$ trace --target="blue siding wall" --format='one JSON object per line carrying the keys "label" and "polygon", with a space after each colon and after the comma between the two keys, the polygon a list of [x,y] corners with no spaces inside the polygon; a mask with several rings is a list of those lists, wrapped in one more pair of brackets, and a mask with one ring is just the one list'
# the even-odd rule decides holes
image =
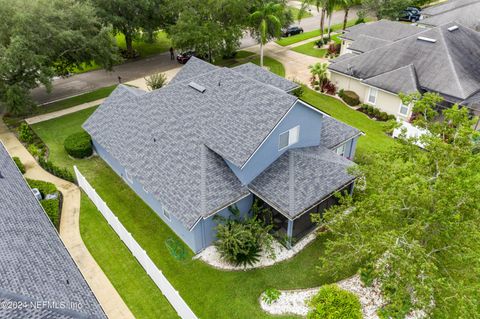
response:
{"label": "blue siding wall", "polygon": [[[184,225],[170,213],[170,220],[164,216],[161,203],[156,200],[152,194],[145,192],[142,185],[134,179],[130,181],[125,178],[125,170],[116,159],[115,159],[101,146],[94,140],[92,142],[96,152],[117,174],[123,178],[125,183],[132,188],[139,197],[152,208],[152,209],[174,232],[178,236],[196,253],[202,250],[212,243],[215,239],[215,228],[216,224],[213,220],[213,216],[199,221],[191,231],[187,229]],[[250,210],[254,196],[250,195],[237,202],[237,205],[244,215]],[[227,207],[218,213],[226,217],[230,215]]]}
{"label": "blue siding wall", "polygon": [[[323,115],[312,109],[297,101],[297,102],[285,117],[274,130],[261,146],[243,169],[241,169],[230,162],[226,161],[229,166],[243,184],[245,185],[249,183],[262,172],[281,155],[290,148],[296,148],[312,146],[316,146],[320,144],[320,139],[322,119]],[[279,135],[284,132],[298,125],[300,127],[299,138],[299,142],[285,149],[279,151]]]}

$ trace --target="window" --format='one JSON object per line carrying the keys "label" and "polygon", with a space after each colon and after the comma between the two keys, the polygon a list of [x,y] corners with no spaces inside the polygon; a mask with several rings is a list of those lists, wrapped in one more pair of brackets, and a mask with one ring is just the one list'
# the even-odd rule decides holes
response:
{"label": "window", "polygon": [[379,91],[375,88],[370,87],[367,102],[373,105],[377,104],[376,103],[376,100],[378,92]]}
{"label": "window", "polygon": [[297,126],[287,131],[280,134],[279,137],[279,150],[281,150],[285,148],[298,142],[299,140],[299,126]]}
{"label": "window", "polygon": [[344,156],[346,149],[346,144],[342,144],[342,145],[336,148],[336,153],[341,156]]}
{"label": "window", "polygon": [[169,222],[171,219],[170,215],[165,208],[162,208],[163,214],[166,218]]}
{"label": "window", "polygon": [[402,102],[400,105],[399,113],[402,115],[407,116],[409,111],[409,105],[404,105]]}

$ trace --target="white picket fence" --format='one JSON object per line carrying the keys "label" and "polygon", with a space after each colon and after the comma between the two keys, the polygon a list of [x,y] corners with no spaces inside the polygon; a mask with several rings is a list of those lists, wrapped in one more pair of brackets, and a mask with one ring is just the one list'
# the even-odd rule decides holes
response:
{"label": "white picket fence", "polygon": [[109,224],[128,248],[158,287],[182,319],[197,319],[197,317],[163,274],[161,270],[159,270],[143,248],[137,243],[133,237],[122,224],[102,199],[77,168],[75,165],[74,169],[77,179],[79,185],[93,202]]}

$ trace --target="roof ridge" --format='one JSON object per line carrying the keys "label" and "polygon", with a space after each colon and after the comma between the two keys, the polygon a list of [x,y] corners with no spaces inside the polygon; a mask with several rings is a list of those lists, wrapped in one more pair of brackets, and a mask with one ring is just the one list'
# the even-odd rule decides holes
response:
{"label": "roof ridge", "polygon": [[456,83],[462,95],[462,99],[465,94],[464,90],[460,82],[460,80],[458,76],[457,70],[453,62],[453,60],[451,56],[449,47],[446,43],[445,37],[443,33],[443,27],[448,24],[444,24],[446,25],[439,26],[438,29],[438,34],[439,32],[441,39],[442,37],[442,44],[445,49],[447,57],[453,72],[452,72],[454,76]]}

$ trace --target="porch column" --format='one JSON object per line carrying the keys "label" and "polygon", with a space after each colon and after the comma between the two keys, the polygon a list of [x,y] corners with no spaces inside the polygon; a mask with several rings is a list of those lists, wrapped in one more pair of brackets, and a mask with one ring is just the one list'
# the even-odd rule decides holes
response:
{"label": "porch column", "polygon": [[292,246],[293,228],[293,220],[288,219],[287,236],[287,247],[290,249]]}

